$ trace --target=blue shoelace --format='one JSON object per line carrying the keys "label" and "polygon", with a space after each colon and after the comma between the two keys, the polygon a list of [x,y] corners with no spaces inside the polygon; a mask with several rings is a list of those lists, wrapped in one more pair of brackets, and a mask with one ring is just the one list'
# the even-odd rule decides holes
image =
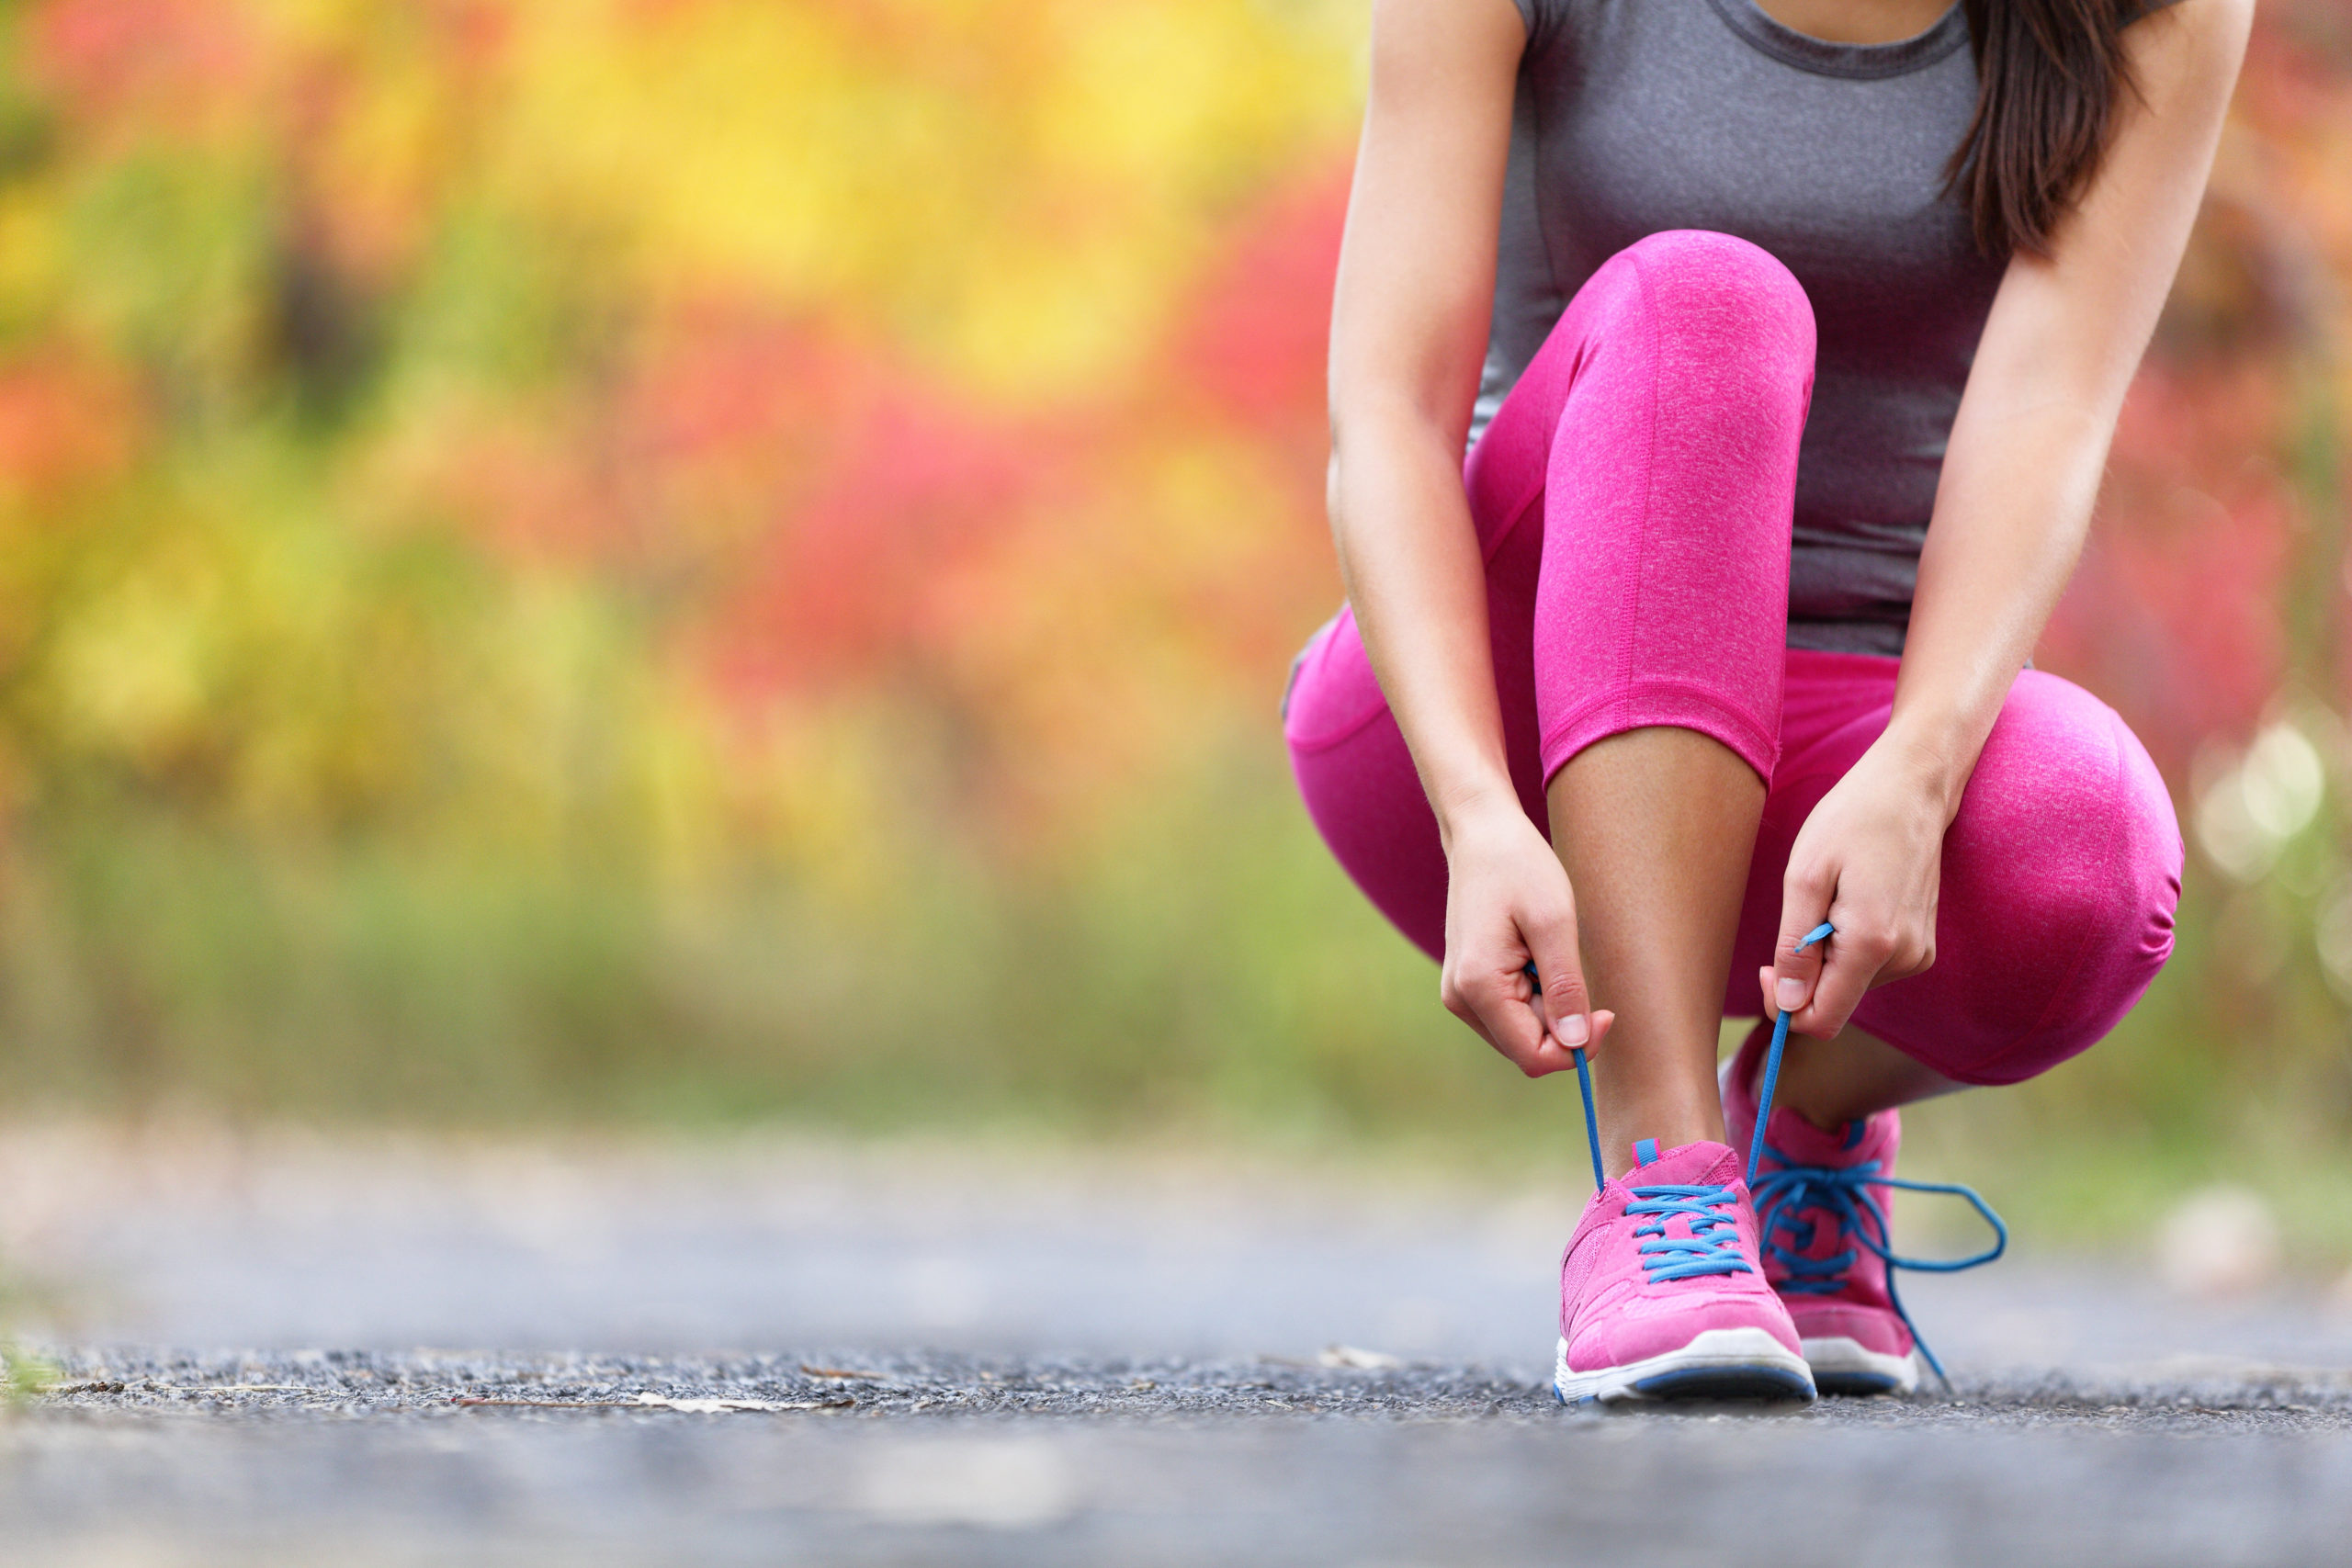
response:
{"label": "blue shoelace", "polygon": [[[1639,1243],[1642,1265],[1652,1283],[1701,1276],[1751,1272],[1750,1265],[1739,1254],[1733,1189],[1721,1185],[1659,1184],[1628,1188],[1634,1200],[1625,1206],[1625,1214],[1652,1216],[1649,1223],[1635,1229],[1634,1236],[1653,1238]],[[1666,1236],[1667,1221],[1678,1214],[1688,1219],[1688,1240]]]}
{"label": "blue shoelace", "polygon": [[[2007,1226],[1977,1192],[1962,1184],[1917,1182],[1881,1175],[1875,1160],[1840,1168],[1795,1165],[1765,1140],[1792,1016],[1783,1009],[1778,1012],[1759,1088],[1758,1105],[1746,1180],[1758,1212],[1761,1250],[1787,1273],[1778,1289],[1784,1294],[1835,1294],[1856,1258],[1855,1240],[1886,1263],[1888,1301],[1938,1378],[1949,1388],[1949,1378],[1899,1298],[1893,1272],[1896,1268],[1948,1274],[1990,1262],[2006,1251]],[[1625,1212],[1657,1216],[1634,1234],[1659,1238],[1642,1244],[1643,1264],[1653,1281],[1749,1270],[1737,1254],[1736,1228],[1727,1212],[1735,1197],[1728,1186],[1662,1186],[1628,1188],[1636,1201]],[[1960,1196],[1969,1202],[1995,1231],[1995,1245],[1976,1256],[1949,1260],[1902,1258],[1887,1246],[1888,1217],[1872,1187]],[[1581,1095],[1596,1191],[1606,1185],[1586,1050],[1572,1049]],[[1821,1258],[1804,1256],[1818,1241],[1818,1222],[1799,1217],[1807,1209],[1820,1211],[1836,1224],[1839,1251]],[[1677,1213],[1690,1217],[1690,1242],[1664,1238],[1666,1220]],[[1798,953],[1834,934],[1834,927],[1825,920],[1797,943]],[[1759,1161],[1768,1149],[1781,1168],[1758,1179]],[[1530,962],[1524,973],[1541,987],[1536,967]]]}
{"label": "blue shoelace", "polygon": [[[2005,1224],[1977,1192],[1962,1184],[1918,1182],[1881,1175],[1876,1160],[1838,1168],[1797,1165],[1758,1134],[1757,1153],[1768,1152],[1782,1167],[1751,1184],[1764,1256],[1781,1267],[1786,1277],[1775,1286],[1782,1294],[1834,1295],[1843,1288],[1845,1273],[1857,1259],[1856,1242],[1884,1261],[1889,1303],[1939,1381],[1950,1386],[1948,1375],[1899,1298],[1894,1269],[1949,1273],[1978,1266],[2001,1257],[2008,1239]],[[1995,1231],[1995,1245],[1980,1254],[1958,1259],[1915,1259],[1895,1255],[1887,1244],[1888,1217],[1872,1187],[1962,1196]],[[1809,1209],[1833,1223],[1838,1251],[1824,1257],[1808,1256],[1819,1239],[1820,1220],[1804,1216]]]}

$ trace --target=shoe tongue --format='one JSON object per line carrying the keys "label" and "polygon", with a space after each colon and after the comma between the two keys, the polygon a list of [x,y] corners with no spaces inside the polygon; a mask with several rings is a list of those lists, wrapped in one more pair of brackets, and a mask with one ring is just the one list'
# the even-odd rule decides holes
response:
{"label": "shoe tongue", "polygon": [[1641,1139],[1634,1146],[1635,1167],[1624,1179],[1629,1185],[1659,1184],[1695,1185],[1718,1185],[1726,1183],[1742,1174],[1738,1156],[1726,1145],[1705,1140],[1661,1150],[1654,1139]]}

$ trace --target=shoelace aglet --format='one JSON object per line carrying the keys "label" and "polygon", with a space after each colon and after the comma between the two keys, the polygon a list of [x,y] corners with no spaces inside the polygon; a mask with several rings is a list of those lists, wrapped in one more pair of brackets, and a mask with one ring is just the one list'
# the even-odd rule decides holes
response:
{"label": "shoelace aglet", "polygon": [[1901,1302],[1894,1277],[1894,1268],[1890,1260],[1885,1275],[1889,1302],[1898,1317],[1912,1335],[1914,1346],[1934,1374],[1942,1391],[1948,1395],[1955,1392],[1946,1371],[1917,1328]]}

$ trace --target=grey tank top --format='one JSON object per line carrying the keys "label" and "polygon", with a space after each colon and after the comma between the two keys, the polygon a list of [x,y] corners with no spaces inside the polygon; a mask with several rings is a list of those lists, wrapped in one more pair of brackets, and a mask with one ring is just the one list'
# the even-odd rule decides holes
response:
{"label": "grey tank top", "polygon": [[1796,648],[1900,655],[1946,440],[2004,266],[1977,251],[1963,208],[1941,192],[1943,166],[1972,118],[1977,82],[1962,6],[1956,4],[1922,35],[1881,46],[1826,42],[1783,27],[1748,0],[1516,0],[1529,30],[1516,92],[1490,341],[1472,433],[1481,432],[1581,284],[1618,250],[1656,231],[1706,228],[1749,239],[1785,264],[1808,294],[1817,323],[1816,382],[1798,461],[1788,642]]}

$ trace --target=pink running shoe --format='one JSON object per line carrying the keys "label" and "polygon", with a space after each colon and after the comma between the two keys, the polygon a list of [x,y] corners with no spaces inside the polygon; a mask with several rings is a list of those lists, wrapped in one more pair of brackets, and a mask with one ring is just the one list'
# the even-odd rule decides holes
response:
{"label": "pink running shoe", "polygon": [[1758,1258],[1756,1221],[1736,1152],[1721,1143],[1699,1142],[1660,1152],[1654,1139],[1635,1144],[1636,1168],[1625,1178],[1605,1181],[1589,1202],[1562,1259],[1562,1303],[1555,1393],[1566,1404],[1668,1398],[1811,1400],[1816,1392],[1788,1311],[1768,1284]]}
{"label": "pink running shoe", "polygon": [[[1900,1181],[1892,1175],[1901,1139],[1900,1112],[1891,1109],[1825,1132],[1785,1106],[1772,1110],[1760,1150],[1751,1156],[1758,1109],[1757,1077],[1772,1031],[1759,1026],[1723,1070],[1720,1083],[1728,1136],[1754,1170],[1759,1245],[1767,1277],[1787,1305],[1818,1390],[1823,1393],[1858,1395],[1912,1393],[1918,1385],[1922,1363],[1942,1379],[1941,1364],[1917,1337],[1892,1280],[1894,1266],[1945,1273],[1992,1260],[2006,1247],[2006,1229],[1976,1193],[1962,1186]],[[1996,1232],[1996,1245],[1980,1256],[1951,1260],[1905,1259],[1893,1253],[1885,1209],[1873,1188],[1952,1193],[1970,1201]]]}

